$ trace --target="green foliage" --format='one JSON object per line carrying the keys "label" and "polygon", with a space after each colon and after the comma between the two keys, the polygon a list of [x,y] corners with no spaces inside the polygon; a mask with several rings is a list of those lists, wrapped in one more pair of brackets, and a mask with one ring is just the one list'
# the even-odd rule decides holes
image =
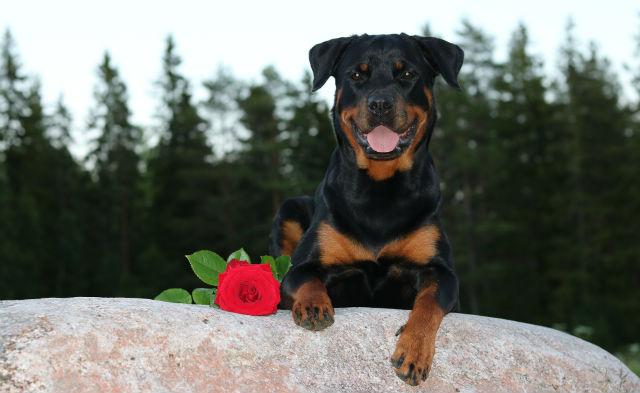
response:
{"label": "green foliage", "polygon": [[250,263],[251,263],[251,261],[250,257],[246,251],[242,248],[233,252],[228,256],[227,261],[228,262],[235,259],[241,261],[246,261]]}
{"label": "green foliage", "polygon": [[162,72],[157,82],[160,104],[158,112],[160,138],[157,144],[148,152],[147,169],[145,180],[148,209],[145,216],[146,221],[145,246],[154,250],[154,254],[147,254],[142,261],[143,266],[163,266],[163,269],[147,269],[153,272],[145,277],[145,285],[155,292],[166,285],[195,286],[191,275],[175,262],[182,258],[186,250],[209,249],[222,249],[217,241],[225,230],[224,226],[216,224],[218,210],[213,196],[224,191],[224,186],[218,182],[216,167],[211,163],[212,153],[206,135],[208,124],[203,118],[192,96],[192,89],[188,81],[180,72],[181,61],[173,39],[168,37],[162,61]]}
{"label": "green foliage", "polygon": [[197,288],[192,291],[192,296],[195,304],[212,306],[214,301],[214,290],[211,288]]}
{"label": "green foliage", "polygon": [[265,255],[261,257],[261,263],[265,264],[269,264],[273,273],[275,278],[279,281],[282,281],[286,273],[291,267],[291,260],[290,256],[283,255],[276,258],[271,256]]}
{"label": "green foliage", "polygon": [[283,256],[280,256],[275,259],[276,277],[279,281],[283,281],[282,280],[289,269],[290,269],[291,265],[291,261],[290,257],[286,255],[281,255]]}
{"label": "green foliage", "polygon": [[153,299],[155,300],[175,303],[192,304],[192,298],[188,291],[180,288],[172,288],[163,291]]}
{"label": "green foliage", "polygon": [[218,285],[218,275],[226,270],[226,263],[224,259],[214,252],[206,250],[202,250],[186,256],[194,272],[198,278],[207,284],[212,285]]}
{"label": "green foliage", "polygon": [[[131,123],[127,89],[108,53],[105,53],[102,61],[98,68],[98,81],[94,91],[95,103],[91,109],[89,121],[89,130],[97,133],[87,159],[93,169],[92,174],[97,180],[97,186],[100,191],[96,196],[97,207],[103,214],[95,216],[95,226],[101,235],[95,245],[99,250],[95,263],[98,269],[93,284],[97,287],[103,287],[117,282],[126,287],[139,282],[135,274],[144,270],[140,265],[139,257],[135,254],[132,244],[142,236],[142,218],[139,213],[143,203],[140,191],[141,179],[140,166],[141,160],[136,150],[142,141],[142,130]],[[61,122],[65,122],[64,111],[60,114]],[[64,129],[58,138],[66,138]]]}

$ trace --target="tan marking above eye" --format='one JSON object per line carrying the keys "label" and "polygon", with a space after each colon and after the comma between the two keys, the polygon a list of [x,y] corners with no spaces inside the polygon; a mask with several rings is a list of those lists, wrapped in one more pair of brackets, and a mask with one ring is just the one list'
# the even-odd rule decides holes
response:
{"label": "tan marking above eye", "polygon": [[404,63],[401,61],[399,60],[394,63],[394,68],[399,71],[404,69]]}
{"label": "tan marking above eye", "polygon": [[358,70],[362,72],[367,72],[369,68],[369,65],[366,63],[362,63],[357,66]]}

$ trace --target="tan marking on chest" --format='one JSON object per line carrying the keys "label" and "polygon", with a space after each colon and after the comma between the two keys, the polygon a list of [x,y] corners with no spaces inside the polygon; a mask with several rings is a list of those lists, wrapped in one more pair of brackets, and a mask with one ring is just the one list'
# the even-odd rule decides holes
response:
{"label": "tan marking on chest", "polygon": [[379,253],[379,257],[400,257],[405,258],[417,264],[427,264],[437,253],[437,243],[440,238],[440,233],[438,227],[434,225],[430,225],[421,228],[404,237],[393,241],[385,245]]}
{"label": "tan marking on chest", "polygon": [[414,263],[426,264],[437,254],[437,243],[440,237],[439,229],[433,225],[423,227],[405,236],[386,244],[377,254],[360,243],[342,234],[326,223],[321,223],[318,229],[318,241],[320,253],[320,260],[322,264],[329,265],[347,264],[359,261],[376,261],[381,257],[393,257],[404,258]]}
{"label": "tan marking on chest", "polygon": [[367,261],[365,260],[375,261],[376,258],[374,254],[358,242],[340,233],[335,229],[326,223],[321,223],[318,229],[318,241],[320,253],[320,259],[321,263],[328,265],[352,263],[356,261]]}

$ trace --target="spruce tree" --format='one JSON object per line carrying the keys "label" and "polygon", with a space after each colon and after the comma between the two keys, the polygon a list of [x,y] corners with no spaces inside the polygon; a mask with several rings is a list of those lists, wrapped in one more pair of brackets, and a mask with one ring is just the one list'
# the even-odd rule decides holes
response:
{"label": "spruce tree", "polygon": [[13,252],[10,262],[20,267],[13,278],[22,284],[18,288],[20,295],[32,297],[76,293],[83,288],[83,280],[72,282],[66,280],[66,271],[80,266],[84,262],[78,253],[81,248],[83,228],[78,225],[81,212],[73,202],[78,200],[78,195],[73,193],[78,189],[77,184],[79,177],[74,173],[78,168],[66,150],[54,148],[47,136],[47,118],[42,106],[39,85],[35,82],[26,94],[26,110],[20,120],[20,132],[6,152],[6,166],[11,198],[9,202],[12,226],[10,233]]}
{"label": "spruce tree", "polygon": [[[462,92],[451,89],[439,80],[436,84],[436,105],[439,118],[429,148],[432,153],[440,177],[443,194],[442,220],[447,234],[452,239],[454,258],[461,279],[460,306],[463,311],[475,313],[487,312],[490,308],[492,294],[491,275],[499,268],[483,253],[496,247],[491,234],[499,228],[491,202],[486,202],[486,191],[491,188],[496,175],[499,150],[496,144],[496,132],[493,128],[492,92],[491,81],[495,77],[496,65],[492,55],[494,50],[491,37],[465,19],[455,41],[465,50],[465,62],[459,76]],[[430,34],[427,28],[423,34]]]}
{"label": "spruce tree", "polygon": [[[506,291],[519,296],[505,296],[492,302],[495,314],[534,323],[551,323],[550,316],[546,311],[548,302],[548,285],[544,273],[549,263],[553,264],[554,236],[569,228],[559,226],[557,206],[552,203],[557,194],[562,192],[564,161],[554,153],[554,144],[559,143],[563,133],[557,121],[557,110],[547,100],[547,88],[544,78],[542,61],[529,53],[529,35],[524,25],[519,25],[512,35],[507,61],[500,66],[494,82],[496,97],[496,117],[493,121],[499,150],[495,184],[487,194],[490,199],[501,229],[495,232],[495,241],[502,246],[493,250],[489,257],[501,265],[500,276],[495,278]],[[520,283],[521,277],[528,277],[528,284],[523,287]]]}
{"label": "spruce tree", "polygon": [[211,163],[213,155],[206,136],[208,126],[194,102],[189,81],[178,72],[182,60],[176,53],[173,37],[168,37],[163,58],[163,71],[158,83],[161,94],[161,103],[158,116],[161,120],[159,141],[153,152],[149,165],[149,172],[151,188],[151,204],[148,224],[151,228],[149,246],[145,253],[145,268],[156,273],[149,276],[148,286],[155,291],[167,286],[194,287],[196,283],[186,266],[185,255],[201,249],[219,250],[217,233],[225,230],[216,221],[213,194],[225,191],[215,182],[214,167]]}
{"label": "spruce tree", "polygon": [[121,293],[117,286],[128,287],[136,266],[137,241],[139,241],[141,222],[137,213],[142,202],[140,187],[140,162],[139,151],[142,137],[140,128],[132,124],[126,86],[112,62],[109,54],[105,53],[98,70],[99,80],[94,93],[95,103],[91,110],[89,122],[89,129],[98,133],[91,150],[87,158],[97,182],[98,211],[101,213],[96,217],[100,235],[98,241],[101,246],[101,259],[95,285],[106,290]]}
{"label": "spruce tree", "polygon": [[630,125],[629,111],[621,105],[619,93],[621,89],[608,61],[597,53],[596,45],[591,44],[586,54],[575,50],[576,45],[570,29],[563,53],[564,111],[570,140],[566,147],[567,151],[569,179],[567,183],[566,214],[574,229],[565,240],[564,268],[559,279],[560,284],[555,293],[554,303],[558,315],[565,315],[569,330],[584,324],[593,329],[593,340],[609,348],[622,340],[633,341],[632,332],[638,329],[638,318],[633,317],[632,306],[637,303],[629,300],[628,293],[638,283],[633,274],[635,262],[630,258],[635,247],[632,237],[635,232],[628,223],[627,207],[633,179],[624,175],[632,155],[627,153],[628,139],[625,135]]}
{"label": "spruce tree", "polygon": [[0,136],[5,173],[3,177],[5,212],[6,249],[3,251],[5,270],[13,282],[21,282],[22,286],[8,286],[3,289],[9,297],[23,297],[30,293],[34,294],[44,294],[49,291],[45,282],[47,265],[50,261],[45,253],[45,222],[41,205],[42,189],[37,183],[45,176],[43,162],[46,158],[46,146],[44,135],[44,117],[37,82],[29,86],[26,76],[22,72],[12,36],[8,30],[4,36],[0,53]]}
{"label": "spruce tree", "polygon": [[12,35],[9,30],[6,30],[0,48],[0,150],[4,150],[9,144],[14,143],[19,134],[23,131],[21,128],[20,117],[24,115],[26,105],[25,103],[26,99],[25,95],[28,88],[27,79],[20,69],[20,62],[16,53],[15,42]]}
{"label": "spruce tree", "polygon": [[312,81],[310,73],[305,73],[304,77],[293,93],[294,97],[291,109],[291,117],[286,123],[286,128],[289,138],[290,151],[286,150],[286,162],[285,167],[286,175],[290,177],[291,183],[290,189],[284,191],[286,196],[307,195],[312,195],[325,174],[331,153],[336,146],[336,141],[330,115],[330,109],[326,102],[316,93],[312,92]]}
{"label": "spruce tree", "polygon": [[237,162],[239,185],[243,190],[252,190],[243,200],[243,204],[247,210],[245,217],[250,224],[241,229],[243,237],[250,248],[256,252],[265,253],[272,219],[290,188],[290,179],[285,178],[283,171],[285,163],[285,150],[288,146],[288,137],[285,131],[286,123],[284,117],[289,115],[287,99],[292,90],[292,86],[281,78],[272,67],[267,67],[263,72],[263,82],[249,85],[247,91],[238,100],[238,105],[241,112],[240,122],[248,132],[248,136],[240,138],[241,146]]}
{"label": "spruce tree", "polygon": [[92,284],[95,272],[87,261],[96,259],[95,241],[88,235],[93,233],[95,220],[95,205],[88,200],[92,182],[89,174],[73,157],[67,147],[74,142],[71,133],[72,119],[69,111],[61,98],[56,102],[54,112],[47,116],[47,133],[49,141],[53,148],[49,172],[49,176],[52,180],[49,190],[56,215],[52,223],[53,239],[52,254],[56,255],[55,296],[74,296],[114,292],[99,292]]}

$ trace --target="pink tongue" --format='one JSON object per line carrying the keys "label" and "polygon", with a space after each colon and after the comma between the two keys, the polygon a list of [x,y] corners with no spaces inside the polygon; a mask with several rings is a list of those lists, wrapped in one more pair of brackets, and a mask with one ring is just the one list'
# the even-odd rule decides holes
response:
{"label": "pink tongue", "polygon": [[366,136],[369,144],[371,148],[377,152],[381,153],[385,153],[393,151],[397,145],[399,140],[399,135],[388,128],[381,125],[376,127],[370,132]]}

